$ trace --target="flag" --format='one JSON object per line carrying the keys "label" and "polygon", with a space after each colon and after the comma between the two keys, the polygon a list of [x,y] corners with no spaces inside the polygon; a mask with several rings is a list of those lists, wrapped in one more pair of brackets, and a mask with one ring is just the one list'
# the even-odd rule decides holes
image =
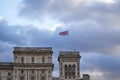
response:
{"label": "flag", "polygon": [[59,35],[64,36],[64,35],[68,35],[68,31],[62,31],[64,32],[60,32]]}

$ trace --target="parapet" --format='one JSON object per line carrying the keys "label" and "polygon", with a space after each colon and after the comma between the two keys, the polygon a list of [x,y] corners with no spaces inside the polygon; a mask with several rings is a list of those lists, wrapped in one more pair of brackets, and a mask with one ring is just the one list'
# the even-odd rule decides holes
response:
{"label": "parapet", "polygon": [[79,54],[79,51],[59,51],[60,54]]}
{"label": "parapet", "polygon": [[78,59],[78,61],[81,57],[79,53],[79,51],[59,51],[59,53],[60,53],[58,57],[58,61],[60,61],[61,58],[61,60],[68,59],[66,60],[70,59],[70,60],[74,59]]}
{"label": "parapet", "polygon": [[34,54],[32,53],[37,54],[52,54],[53,53],[52,48],[53,47],[14,47],[14,49],[13,53],[17,54],[21,53],[19,54],[24,53],[25,54],[29,53],[30,55],[30,53]]}
{"label": "parapet", "polygon": [[26,51],[33,50],[37,51],[46,50],[52,50],[52,47],[14,47],[14,50],[17,51]]}
{"label": "parapet", "polygon": [[18,53],[23,52],[34,52],[36,53],[39,52],[37,53],[42,52],[49,52],[53,53],[52,48],[53,47],[14,47],[14,49],[13,53],[20,52]]}

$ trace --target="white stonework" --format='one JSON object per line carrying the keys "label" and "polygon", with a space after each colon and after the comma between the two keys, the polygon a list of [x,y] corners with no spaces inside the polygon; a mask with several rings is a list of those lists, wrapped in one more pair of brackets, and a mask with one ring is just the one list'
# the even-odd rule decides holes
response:
{"label": "white stonework", "polygon": [[74,50],[74,52],[68,51],[61,51],[58,58],[59,64],[59,80],[80,80],[80,57],[79,52],[75,52]]}
{"label": "white stonework", "polygon": [[52,62],[52,56],[53,52],[51,47],[19,47],[15,47],[13,52],[14,56],[14,61],[13,63],[7,62],[0,62],[0,80],[90,80],[90,76],[87,74],[83,74],[83,78],[80,77],[80,60],[81,56],[80,56],[79,52],[75,51],[62,51],[60,52],[58,57],[59,65],[59,77],[57,78],[53,78],[52,75],[53,70],[54,66],[54,64]]}
{"label": "white stonework", "polygon": [[0,80],[52,80],[52,73],[54,65],[53,66],[52,60],[52,56],[53,52],[51,47],[45,48],[41,47],[43,48],[39,47],[15,47],[13,52],[14,54],[14,62],[12,63],[0,63]]}

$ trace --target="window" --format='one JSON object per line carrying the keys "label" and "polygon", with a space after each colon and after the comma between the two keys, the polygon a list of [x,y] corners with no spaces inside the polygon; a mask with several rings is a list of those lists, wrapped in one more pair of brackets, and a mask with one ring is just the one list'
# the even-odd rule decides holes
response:
{"label": "window", "polygon": [[75,65],[73,65],[73,70],[75,70]]}
{"label": "window", "polygon": [[42,70],[42,74],[46,73],[44,72],[46,71]]}
{"label": "window", "polygon": [[75,76],[72,78],[75,79]]}
{"label": "window", "polygon": [[42,63],[45,63],[45,59],[46,58],[42,57]]}
{"label": "window", "polygon": [[15,79],[17,76],[18,75],[15,75]]}
{"label": "window", "polygon": [[41,77],[41,80],[45,80],[45,77]]}
{"label": "window", "polygon": [[75,72],[72,72],[72,76],[75,76]]}
{"label": "window", "polygon": [[51,73],[51,71],[48,72]]}
{"label": "window", "polygon": [[71,76],[69,76],[69,79],[71,79]]}
{"label": "window", "polygon": [[65,70],[67,70],[67,65],[65,65]]}
{"label": "window", "polygon": [[67,72],[69,73],[66,75],[71,76],[71,72]]}
{"label": "window", "polygon": [[34,74],[34,70],[32,70],[31,73]]}
{"label": "window", "polygon": [[78,65],[79,67],[79,63],[77,63]]}
{"label": "window", "polygon": [[24,57],[21,57],[21,63],[24,63]]}
{"label": "window", "polygon": [[69,70],[71,70],[71,65],[69,65]]}
{"label": "window", "polygon": [[65,72],[65,76],[67,76],[67,72]]}
{"label": "window", "polygon": [[31,77],[31,80],[35,80],[35,77]]}
{"label": "window", "polygon": [[17,71],[14,72],[17,73]]}
{"label": "window", "polygon": [[20,80],[24,80],[24,77],[20,77]]}
{"label": "window", "polygon": [[62,63],[59,64],[61,64],[60,68],[61,66],[61,72],[62,70]]}
{"label": "window", "polygon": [[11,76],[11,74],[12,73],[8,72],[8,76]]}
{"label": "window", "polygon": [[67,79],[66,75],[65,78],[66,79]]}
{"label": "window", "polygon": [[6,79],[9,80],[13,80],[10,78]]}
{"label": "window", "polygon": [[79,76],[79,71],[78,74]]}
{"label": "window", "polygon": [[34,63],[35,61],[34,62],[34,57],[32,57],[31,62]]}
{"label": "window", "polygon": [[78,66],[78,70],[79,72],[79,68]]}
{"label": "window", "polygon": [[78,65],[77,69],[79,72],[79,62]]}
{"label": "window", "polygon": [[25,73],[23,72],[25,71],[21,70],[21,74]]}

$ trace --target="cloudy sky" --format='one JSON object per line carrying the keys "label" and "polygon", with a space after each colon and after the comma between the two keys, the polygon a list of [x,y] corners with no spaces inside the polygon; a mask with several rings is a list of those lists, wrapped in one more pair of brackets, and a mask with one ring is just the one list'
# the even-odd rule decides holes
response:
{"label": "cloudy sky", "polygon": [[[41,47],[52,47],[54,52],[53,57],[53,62],[55,65],[54,69],[53,76],[57,77],[59,76],[58,71],[58,63],[57,58],[59,54],[59,51],[73,50],[80,51],[81,56],[81,75],[85,73],[86,73],[90,74],[91,78],[91,80],[120,80],[120,26],[120,0],[0,0],[0,62],[11,62],[13,61],[13,57],[12,50],[13,52],[13,47],[20,46],[25,46],[30,47],[28,46]],[[59,32],[69,30],[69,35],[67,36],[61,36],[60,37]]]}

